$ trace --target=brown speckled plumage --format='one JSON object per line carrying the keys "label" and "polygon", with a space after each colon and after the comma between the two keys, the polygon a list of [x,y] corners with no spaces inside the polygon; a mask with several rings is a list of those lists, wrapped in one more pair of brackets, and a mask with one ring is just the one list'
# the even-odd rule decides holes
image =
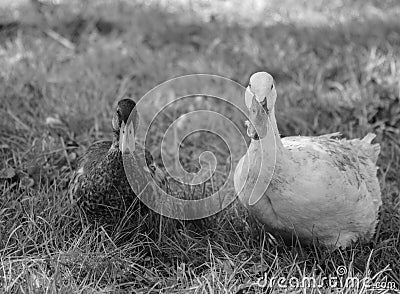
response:
{"label": "brown speckled plumage", "polygon": [[[103,141],[95,143],[89,147],[80,160],[72,182],[70,188],[70,195],[71,199],[85,214],[89,221],[99,221],[103,223],[110,224],[115,222],[131,208],[132,210],[139,209],[147,211],[147,207],[139,201],[130,186],[124,171],[122,153],[119,147],[119,133],[122,122],[126,123],[131,111],[136,111],[135,104],[132,100],[124,99],[119,102],[117,109],[113,117],[113,126],[114,134],[113,141]],[[145,149],[146,162],[151,172],[155,173],[153,158],[149,152]],[[137,144],[136,144],[137,148],[143,148]]]}

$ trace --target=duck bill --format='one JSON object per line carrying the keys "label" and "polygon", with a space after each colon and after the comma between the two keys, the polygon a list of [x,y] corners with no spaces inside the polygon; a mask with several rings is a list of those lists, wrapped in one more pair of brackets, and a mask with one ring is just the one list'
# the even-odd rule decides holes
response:
{"label": "duck bill", "polygon": [[250,138],[254,140],[258,140],[263,139],[267,135],[268,125],[268,118],[269,112],[267,106],[266,99],[261,102],[257,101],[256,97],[254,95],[249,110],[249,121],[246,123],[247,127],[247,134]]}
{"label": "duck bill", "polygon": [[122,122],[120,130],[120,141],[119,148],[122,153],[125,154],[132,152],[135,150],[135,134],[134,127],[132,121],[130,121],[126,126],[124,122]]}

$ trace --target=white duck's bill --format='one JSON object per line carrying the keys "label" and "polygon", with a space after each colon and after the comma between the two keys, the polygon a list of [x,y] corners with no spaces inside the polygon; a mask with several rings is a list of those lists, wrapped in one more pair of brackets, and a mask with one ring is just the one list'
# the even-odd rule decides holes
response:
{"label": "white duck's bill", "polygon": [[253,101],[253,97],[255,97],[257,101],[261,103],[265,101],[266,97],[259,97],[252,92],[249,86],[246,88],[245,95],[245,101],[246,107],[250,109],[252,105]]}

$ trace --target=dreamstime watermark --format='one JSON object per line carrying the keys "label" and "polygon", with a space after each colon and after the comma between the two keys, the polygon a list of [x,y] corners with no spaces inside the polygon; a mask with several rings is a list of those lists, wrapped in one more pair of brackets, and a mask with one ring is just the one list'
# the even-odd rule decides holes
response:
{"label": "dreamstime watermark", "polygon": [[[275,147],[267,151],[273,155],[254,162],[249,161],[241,165],[241,183],[235,186],[236,193],[230,193],[233,187],[232,181],[238,160],[246,154],[248,137],[246,132],[241,131],[239,125],[251,120],[248,114],[249,110],[245,103],[245,96],[246,88],[234,81],[220,76],[203,74],[197,74],[179,77],[169,80],[153,88],[136,102],[139,115],[143,110],[149,118],[145,120],[140,119],[135,136],[138,141],[145,142],[152,124],[159,116],[167,113],[171,105],[179,110],[180,104],[191,103],[195,104],[196,99],[210,96],[214,107],[204,110],[193,107],[170,124],[164,134],[161,144],[161,152],[164,168],[168,174],[168,178],[186,185],[199,185],[205,183],[215,172],[217,164],[217,158],[211,151],[205,151],[198,157],[200,169],[196,174],[186,171],[179,159],[179,145],[190,135],[205,132],[215,135],[225,143],[229,150],[231,161],[230,169],[225,181],[217,190],[203,198],[194,200],[177,198],[169,194],[152,179],[147,171],[144,151],[138,150],[124,157],[124,166],[127,178],[133,190],[140,200],[157,213],[171,218],[185,220],[201,219],[215,214],[221,211],[234,201],[238,194],[243,193],[250,195],[249,200],[253,204],[257,202],[267,189],[273,173],[276,157]],[[179,142],[172,145],[169,140],[173,136],[177,136]],[[165,160],[164,155],[168,153],[173,160]],[[175,132],[184,123],[183,132]],[[259,154],[263,156],[263,145],[259,144],[261,149]],[[236,122],[232,117],[239,118]],[[251,181],[246,180],[251,177]]]}
{"label": "dreamstime watermark", "polygon": [[374,278],[368,277],[353,277],[347,275],[347,268],[343,266],[339,266],[336,270],[336,276],[322,277],[282,277],[284,276],[276,277],[268,277],[265,273],[264,277],[260,278],[255,282],[250,285],[261,288],[282,289],[315,289],[319,288],[340,289],[352,288],[355,289],[378,290],[399,290],[395,282],[389,281],[375,281]]}

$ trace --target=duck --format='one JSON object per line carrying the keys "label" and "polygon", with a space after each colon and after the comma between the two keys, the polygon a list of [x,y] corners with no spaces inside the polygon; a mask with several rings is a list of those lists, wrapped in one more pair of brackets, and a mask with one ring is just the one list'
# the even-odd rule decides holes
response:
{"label": "duck", "polygon": [[[126,213],[128,209],[134,207],[144,212],[149,211],[145,205],[140,205],[138,200],[128,181],[124,168],[123,159],[123,155],[128,154],[131,152],[144,151],[147,168],[146,170],[150,175],[158,184],[162,185],[165,180],[165,173],[158,167],[149,151],[135,141],[135,135],[139,119],[135,101],[129,98],[126,98],[119,101],[112,117],[112,126],[113,134],[112,141],[100,141],[91,145],[81,157],[78,161],[77,167],[74,173],[69,190],[70,201],[75,205],[83,212],[86,219],[90,222],[97,222],[106,225],[112,225]],[[131,118],[128,124],[128,117]]]}
{"label": "duck", "polygon": [[380,205],[382,205],[381,192],[377,174],[377,162],[380,151],[380,144],[371,144],[376,135],[370,132],[362,139],[343,139],[340,133],[335,133],[316,136],[293,136],[281,138],[277,125],[275,114],[275,106],[277,94],[273,77],[266,72],[257,72],[252,75],[245,91],[244,101],[248,111],[247,131],[250,141],[246,154],[239,160],[234,172],[234,187],[240,201],[250,214],[263,223],[266,230],[286,241],[304,244],[318,244],[332,248],[345,248],[357,241],[369,242],[373,236],[378,222]]}

